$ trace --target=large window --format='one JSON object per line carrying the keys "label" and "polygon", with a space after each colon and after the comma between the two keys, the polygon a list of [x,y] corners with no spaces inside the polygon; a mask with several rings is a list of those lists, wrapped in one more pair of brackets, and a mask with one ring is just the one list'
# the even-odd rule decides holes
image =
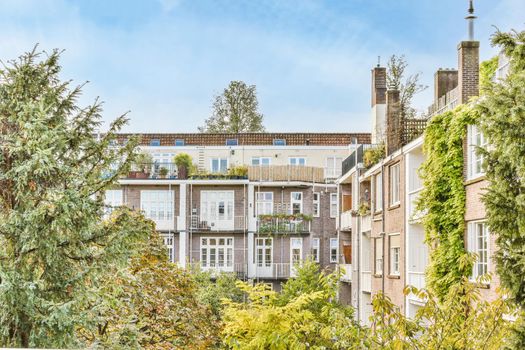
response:
{"label": "large window", "polygon": [[389,171],[389,176],[390,182],[389,191],[390,204],[391,206],[396,205],[400,203],[400,166],[398,162],[397,164],[390,166]]}
{"label": "large window", "polygon": [[330,216],[331,218],[335,218],[337,216],[338,208],[338,197],[337,193],[331,193],[330,196]]}
{"label": "large window", "polygon": [[336,238],[330,238],[330,262],[333,263],[337,263],[338,261],[338,239]]}
{"label": "large window", "polygon": [[294,214],[299,214],[303,212],[303,203],[302,198],[303,193],[301,192],[291,192],[291,213]]}
{"label": "large window", "polygon": [[489,248],[488,244],[489,238],[489,233],[488,228],[485,222],[476,222],[468,224],[468,248],[469,252],[477,254],[477,259],[474,265],[471,278],[475,279],[478,277],[488,273],[488,259]]}
{"label": "large window", "polygon": [[304,157],[290,157],[289,160],[289,165],[296,166],[305,166],[306,164],[306,158]]}
{"label": "large window", "polygon": [[214,173],[226,173],[228,169],[228,159],[226,158],[212,158],[211,161],[211,172]]}
{"label": "large window", "polygon": [[217,268],[227,270],[233,270],[233,263],[234,259],[233,250],[233,237],[220,237],[216,238],[206,237],[201,239],[201,266],[204,268]]}
{"label": "large window", "polygon": [[374,194],[375,198],[374,203],[374,209],[376,212],[381,211],[383,207],[382,188],[382,173],[380,173],[374,176]]}
{"label": "large window", "polygon": [[320,215],[320,193],[318,192],[314,192],[313,195],[313,216],[315,217],[319,217]]}
{"label": "large window", "polygon": [[122,190],[107,190],[105,194],[105,198],[104,202],[106,206],[105,211],[106,215],[110,215],[114,208],[123,205],[123,194]]}
{"label": "large window", "polygon": [[340,157],[327,157],[327,159],[326,164],[327,164],[325,176],[328,178],[337,178],[341,176],[342,172],[342,158]]}
{"label": "large window", "polygon": [[252,166],[267,166],[271,165],[271,158],[269,157],[252,157]]}
{"label": "large window", "polygon": [[234,223],[234,191],[203,191],[201,193],[201,205],[200,209],[201,211],[200,220],[194,220],[192,223],[193,225],[197,224],[201,227],[206,227],[215,230],[232,230],[235,228]]}
{"label": "large window", "polygon": [[256,216],[263,215],[269,215],[273,214],[273,192],[257,192],[256,195]]}
{"label": "large window", "polygon": [[375,262],[374,269],[374,273],[377,275],[382,275],[383,271],[383,238],[375,238],[374,241],[374,252],[375,252],[374,256]]}
{"label": "large window", "polygon": [[318,238],[312,238],[311,241],[311,254],[312,258],[315,262],[319,262],[320,260],[320,239]]}
{"label": "large window", "polygon": [[173,192],[168,190],[141,190],[141,209],[144,213],[146,217],[152,220],[157,222],[162,221],[173,220],[174,205]]}
{"label": "large window", "polygon": [[271,238],[256,238],[256,263],[257,267],[271,267],[272,261],[272,253],[273,247],[272,249],[273,239]]}
{"label": "large window", "polygon": [[478,147],[482,147],[486,145],[486,141],[483,135],[480,131],[477,126],[471,124],[468,128],[468,153],[467,157],[468,161],[468,174],[469,180],[483,175],[484,174],[482,166],[483,162],[483,155],[478,151]]}
{"label": "large window", "polygon": [[291,266],[292,268],[296,265],[301,263],[302,259],[302,238],[291,238],[290,245],[290,260],[292,265]]}
{"label": "large window", "polygon": [[395,234],[393,235],[389,235],[389,245],[390,263],[389,272],[390,270],[390,275],[399,275],[400,273],[400,236],[399,234]]}

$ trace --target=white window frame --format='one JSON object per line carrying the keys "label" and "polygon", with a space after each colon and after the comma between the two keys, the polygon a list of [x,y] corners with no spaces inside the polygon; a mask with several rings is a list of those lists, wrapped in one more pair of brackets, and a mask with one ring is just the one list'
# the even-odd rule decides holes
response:
{"label": "white window frame", "polygon": [[[383,238],[381,237],[376,237],[378,238],[374,238],[373,242],[374,246],[373,245],[374,253],[374,274],[377,275],[382,275],[384,270],[383,253]],[[377,244],[380,243],[380,246]]]}
{"label": "white window frame", "polygon": [[[271,268],[273,263],[273,238],[269,237],[261,237],[255,239],[255,252],[254,256],[255,260],[256,268]],[[264,259],[259,259],[259,250],[262,249],[262,258]],[[268,250],[269,248],[269,262],[267,256]],[[269,240],[270,244],[266,244]]]}
{"label": "white window frame", "polygon": [[171,234],[162,235],[163,242],[167,249],[168,254],[168,258],[170,262],[174,262],[174,237],[173,233],[169,233]]}
{"label": "white window frame", "polygon": [[477,147],[482,147],[486,145],[486,141],[484,136],[481,132],[476,125],[468,125],[468,134],[467,141],[468,139],[467,167],[468,179],[471,180],[482,176],[485,174],[483,170],[482,166],[484,159],[483,155],[477,153]]}
{"label": "white window frame", "polygon": [[320,238],[312,238],[311,241],[311,255],[314,261],[318,263],[320,262]]}
{"label": "white window frame", "polygon": [[313,206],[312,208],[314,217],[319,217],[320,215],[320,192],[313,192],[313,197],[312,195],[313,201]]}
{"label": "white window frame", "polygon": [[[214,157],[210,159],[210,169],[211,173],[225,173],[228,171],[229,167],[229,159],[226,157]],[[226,167],[223,172],[221,168],[221,165],[222,161],[226,160]],[[215,159],[218,163],[218,167],[217,171],[214,170],[213,163]]]}
{"label": "white window frame", "polygon": [[[401,275],[400,274],[400,265],[401,261],[400,257],[401,249],[401,237],[399,233],[395,233],[393,234],[389,234],[389,263],[390,261],[389,271],[390,275],[397,276]],[[398,246],[393,246],[392,243],[392,237],[396,237],[399,241],[397,245]]]}
{"label": "white window frame", "polygon": [[272,215],[274,212],[274,192],[268,191],[264,192],[260,191],[262,192],[256,192],[256,205],[255,209],[256,217],[259,217],[259,215]]}
{"label": "white window frame", "polygon": [[[335,178],[339,178],[342,174],[342,163],[343,159],[342,157],[334,156],[330,156],[326,158],[326,168],[325,177],[331,179]],[[329,163],[332,162],[332,164]]]}
{"label": "white window frame", "polygon": [[382,191],[383,193],[382,178],[382,172],[380,172],[373,177],[374,181],[373,185],[374,197],[374,212],[379,212],[383,210],[383,198]]}
{"label": "white window frame", "polygon": [[400,204],[400,163],[396,163],[389,167],[389,200],[390,206],[395,206]]}
{"label": "white window frame", "polygon": [[[468,222],[468,228],[467,247],[469,252],[477,254],[477,259],[473,266],[472,273],[470,278],[473,282],[482,275],[488,273],[490,248],[490,234],[487,223],[483,221]],[[480,238],[484,240],[486,247],[480,246]]]}
{"label": "white window frame", "polygon": [[[175,209],[174,202],[174,192],[169,190],[140,190],[140,207],[146,217],[154,221],[157,225],[157,230],[165,230],[171,228],[173,222]],[[169,228],[165,228],[167,224]]]}
{"label": "white window frame", "polygon": [[112,190],[107,190],[106,189],[104,202],[106,207],[105,208],[105,215],[108,216],[112,213],[115,208],[123,205],[123,191],[120,189],[114,189]]}
{"label": "white window frame", "polygon": [[[211,269],[223,271],[234,271],[234,236],[222,236],[220,237],[200,237],[200,258],[201,268],[205,269]],[[222,265],[220,258],[220,252],[222,249]],[[212,262],[212,256],[213,258],[213,265]],[[221,245],[221,240],[223,241]]]}
{"label": "white window frame", "polygon": [[[291,237],[290,240],[290,263],[291,268],[294,268],[296,263],[297,263],[301,264],[303,259],[303,239],[299,237]],[[295,260],[296,257],[298,257],[298,260]],[[298,250],[298,255],[297,253]]]}
{"label": "white window frame", "polygon": [[[289,157],[288,160],[288,164],[292,166],[306,166],[307,164],[307,158],[303,156],[295,156],[293,157]],[[302,161],[302,165],[301,163]]]}
{"label": "white window frame", "polygon": [[338,254],[339,248],[338,239],[336,238],[330,238],[330,263],[337,263],[338,261]]}
{"label": "white window frame", "polygon": [[330,218],[336,218],[338,213],[338,194],[336,193],[330,193]]}
{"label": "white window frame", "polygon": [[[303,192],[291,192],[290,195],[290,214],[298,214],[303,213]],[[299,213],[294,213],[294,204],[299,204],[300,208],[300,209]],[[300,194],[300,200],[294,199],[294,195],[296,194]]]}
{"label": "white window frame", "polygon": [[[271,157],[252,157],[251,164],[253,166],[270,166],[271,164]],[[263,164],[263,163],[265,160],[267,164]],[[255,164],[256,163],[258,164]]]}

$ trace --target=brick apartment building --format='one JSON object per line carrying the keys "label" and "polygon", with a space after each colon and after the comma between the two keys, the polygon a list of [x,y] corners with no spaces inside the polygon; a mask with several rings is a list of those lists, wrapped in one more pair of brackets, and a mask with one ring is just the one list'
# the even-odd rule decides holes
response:
{"label": "brick apartment building", "polygon": [[[109,205],[126,205],[144,212],[145,216],[153,220],[167,247],[171,261],[185,267],[197,266],[204,270],[234,272],[241,278],[271,283],[278,289],[282,281],[294,275],[294,264],[311,257],[323,267],[334,268],[338,260],[336,217],[338,213],[336,180],[341,174],[342,160],[352,152],[356,144],[370,143],[370,134],[330,133],[255,133],[248,134],[141,134],[140,150],[152,155],[152,163],[145,164],[143,176],[129,176],[119,180],[119,187],[107,192],[106,197]],[[195,166],[209,175],[199,175],[185,179],[180,178],[172,159],[179,152],[191,155]],[[227,176],[227,169],[240,165],[248,165],[248,176]],[[132,134],[121,134],[118,142],[125,142]]]}

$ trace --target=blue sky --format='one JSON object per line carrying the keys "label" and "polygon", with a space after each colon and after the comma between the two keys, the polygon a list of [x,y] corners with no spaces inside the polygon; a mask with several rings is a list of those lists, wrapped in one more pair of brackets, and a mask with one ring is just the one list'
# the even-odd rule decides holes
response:
{"label": "blue sky", "polygon": [[[36,42],[45,50],[64,48],[62,77],[79,83],[89,80],[80,103],[87,104],[99,95],[104,102],[104,119],[108,121],[129,110],[130,123],[125,130],[132,132],[194,132],[210,114],[212,99],[232,80],[241,80],[257,86],[260,110],[265,116],[264,122],[269,131],[328,131],[347,132],[370,131],[370,70],[381,55],[383,63],[392,54],[406,54],[412,72],[422,72],[425,85],[432,85],[434,71],[440,67],[453,67],[457,65],[456,44],[466,36],[465,16],[468,0],[462,0],[225,0],[129,0],[125,1],[93,0],[76,1],[56,0],[1,0],[0,5],[0,58],[4,61],[31,49]],[[502,30],[525,29],[525,0],[477,0],[475,4],[477,17],[476,36],[481,42],[481,59],[487,59],[496,52],[488,43],[494,25]],[[422,109],[431,103],[432,92],[430,88],[415,99],[415,106]]]}

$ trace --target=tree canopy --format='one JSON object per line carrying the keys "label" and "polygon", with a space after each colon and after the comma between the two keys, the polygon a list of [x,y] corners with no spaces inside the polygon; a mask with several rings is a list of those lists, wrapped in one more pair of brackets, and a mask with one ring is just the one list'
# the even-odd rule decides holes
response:
{"label": "tree canopy", "polygon": [[264,132],[265,128],[262,123],[263,119],[263,115],[258,110],[258,103],[255,85],[248,85],[242,81],[231,81],[228,87],[224,89],[223,93],[216,96],[213,105],[212,116],[206,120],[205,125],[199,128],[199,132],[216,133],[232,133],[255,132]]}

